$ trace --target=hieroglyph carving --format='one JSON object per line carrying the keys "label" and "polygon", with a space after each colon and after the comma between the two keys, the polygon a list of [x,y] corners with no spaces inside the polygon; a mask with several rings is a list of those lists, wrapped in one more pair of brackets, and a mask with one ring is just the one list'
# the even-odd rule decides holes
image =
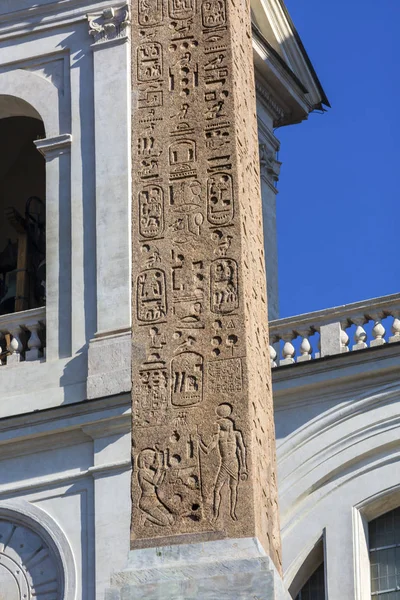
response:
{"label": "hieroglyph carving", "polygon": [[153,27],[158,25],[161,23],[163,16],[163,4],[162,0],[139,0],[138,5],[138,22],[140,26],[147,27]]}
{"label": "hieroglyph carving", "polygon": [[190,19],[194,16],[195,4],[195,0],[169,0],[168,4],[169,8],[169,15],[171,19],[184,20]]}
{"label": "hieroglyph carving", "polygon": [[242,392],[243,386],[243,380],[241,360],[240,358],[232,358],[209,362],[208,367],[208,385],[210,393],[227,395],[232,397],[235,393]]}
{"label": "hieroglyph carving", "polygon": [[104,10],[100,16],[94,16],[88,15],[89,34],[93,37],[95,43],[105,42],[120,38],[127,38],[130,32],[131,18],[130,8],[128,4],[121,8],[113,8],[111,7]]}
{"label": "hieroglyph carving", "polygon": [[162,50],[161,44],[154,42],[148,42],[139,46],[137,50],[137,77],[140,82],[150,82],[159,80],[163,73]]}
{"label": "hieroglyph carving", "polygon": [[137,319],[142,322],[151,323],[158,322],[166,317],[167,312],[166,297],[166,291],[165,274],[163,270],[157,268],[155,269],[148,269],[140,273],[137,278]]}
{"label": "hieroglyph carving", "polygon": [[166,470],[163,453],[153,449],[143,449],[138,456],[138,479],[141,492],[139,500],[139,507],[144,514],[146,519],[157,525],[164,526],[173,522],[173,517],[171,513],[159,498],[158,491],[165,478]]}
{"label": "hieroglyph carving", "polygon": [[[266,448],[273,438],[272,419],[263,415],[268,384],[267,323],[262,251],[261,213],[257,129],[249,5],[228,0],[140,0],[132,5],[132,60],[133,94],[132,159],[134,232],[132,253],[134,292],[132,351],[133,379],[133,451],[135,467],[132,480],[132,546],[168,543],[168,537],[186,533],[236,537],[257,536],[253,486],[263,486],[254,467],[253,422],[263,422]],[[262,504],[263,524],[272,516]],[[257,361],[248,362],[254,345]],[[263,543],[268,544],[268,536],[263,534]],[[249,381],[255,382],[250,394]],[[254,337],[248,324],[257,331]]]}
{"label": "hieroglyph carving", "polygon": [[215,29],[225,28],[226,22],[226,6],[224,0],[207,0],[202,3],[202,21],[205,28],[210,29],[217,30]]}
{"label": "hieroglyph carving", "polygon": [[136,384],[135,394],[134,415],[136,423],[140,426],[153,426],[163,424],[167,414],[168,404],[168,374],[165,362],[161,360],[159,354],[153,353],[140,369],[138,378]]}
{"label": "hieroglyph carving", "polygon": [[203,358],[200,354],[193,352],[183,352],[171,360],[171,378],[172,382],[171,391],[171,402],[173,406],[184,407],[193,406],[198,404],[202,401],[203,393]]}
{"label": "hieroglyph carving", "polygon": [[219,418],[217,421],[217,431],[214,435],[212,441],[207,445],[199,434],[196,438],[203,452],[207,454],[217,447],[220,460],[218,471],[214,486],[213,511],[213,521],[217,520],[220,514],[220,508],[222,497],[222,491],[225,485],[229,488],[230,497],[229,499],[230,517],[236,521],[237,517],[236,509],[238,500],[238,487],[240,481],[246,481],[248,476],[246,457],[246,449],[241,431],[236,429],[234,420],[230,416],[232,412],[232,405],[223,403],[217,407],[216,412]]}
{"label": "hieroglyph carving", "polygon": [[232,221],[234,214],[232,175],[225,173],[217,173],[208,179],[207,186],[207,217],[210,224],[218,226],[228,225]]}
{"label": "hieroglyph carving", "polygon": [[154,448],[145,448],[139,454],[137,460],[137,478],[140,491],[138,505],[143,526],[147,523],[162,527],[171,526],[178,521],[186,520],[192,522],[201,521],[203,515],[199,457],[200,453],[198,443],[189,432],[186,426],[185,417],[181,415],[176,418],[172,425],[170,437],[156,444]]}
{"label": "hieroglyph carving", "polygon": [[227,314],[235,310],[239,305],[238,274],[238,268],[237,263],[232,259],[228,258],[224,258],[213,261],[210,271],[211,303],[211,309],[214,313]]}
{"label": "hieroglyph carving", "polygon": [[162,187],[155,185],[148,185],[143,187],[139,193],[139,229],[140,235],[144,238],[150,239],[158,237],[164,232],[164,195]]}

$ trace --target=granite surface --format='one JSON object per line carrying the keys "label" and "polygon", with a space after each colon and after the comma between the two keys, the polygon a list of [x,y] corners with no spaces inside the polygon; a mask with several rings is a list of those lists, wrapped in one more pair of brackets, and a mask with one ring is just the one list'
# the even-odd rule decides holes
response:
{"label": "granite surface", "polygon": [[132,348],[133,406],[132,549],[184,542],[190,534],[192,541],[247,537],[258,537],[279,570],[281,563],[275,468],[275,447],[268,344],[268,327],[254,75],[249,4],[224,0],[169,0],[168,4],[153,0],[132,4],[132,85],[134,101],[132,134],[133,176],[133,329]]}

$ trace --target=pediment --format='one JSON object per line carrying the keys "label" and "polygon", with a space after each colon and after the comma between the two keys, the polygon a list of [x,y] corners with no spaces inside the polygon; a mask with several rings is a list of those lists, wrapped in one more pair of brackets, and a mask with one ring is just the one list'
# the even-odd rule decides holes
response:
{"label": "pediment", "polygon": [[271,73],[274,71],[276,83],[288,88],[286,95],[278,86],[278,95],[288,102],[293,115],[293,121],[301,120],[300,116],[301,111],[296,111],[292,103],[296,101],[303,104],[304,119],[308,112],[317,109],[322,110],[330,105],[309,57],[291,19],[283,0],[251,0],[253,32],[253,44],[255,48],[255,58],[256,68],[273,87],[274,78]]}

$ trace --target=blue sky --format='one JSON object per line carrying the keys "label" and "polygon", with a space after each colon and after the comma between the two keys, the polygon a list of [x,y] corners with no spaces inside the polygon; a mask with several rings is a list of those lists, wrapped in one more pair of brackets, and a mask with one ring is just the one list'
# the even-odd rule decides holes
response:
{"label": "blue sky", "polygon": [[283,317],[388,294],[400,292],[399,212],[400,206],[400,47],[398,42],[400,22],[400,0],[286,0],[287,6],[332,106],[325,115],[313,114],[302,124],[277,129],[275,133],[281,141],[280,159],[283,163],[277,199],[278,240],[280,283],[280,312]]}

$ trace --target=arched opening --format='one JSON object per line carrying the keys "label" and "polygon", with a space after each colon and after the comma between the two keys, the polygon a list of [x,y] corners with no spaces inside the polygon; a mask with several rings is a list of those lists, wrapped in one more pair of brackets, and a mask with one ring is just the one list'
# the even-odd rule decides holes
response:
{"label": "arched opening", "polygon": [[325,600],[325,571],[324,548],[324,534],[313,546],[306,557],[291,583],[288,591],[295,600]]}
{"label": "arched opening", "polygon": [[324,563],[322,563],[314,572],[303,586],[302,588],[296,597],[296,600],[325,600],[325,582]]}
{"label": "arched opening", "polygon": [[24,102],[0,96],[0,154],[0,315],[23,311],[45,305],[45,272],[46,268],[45,251],[46,214],[45,205],[45,159],[37,150],[34,144],[35,140],[45,137],[44,127],[35,110]]}

